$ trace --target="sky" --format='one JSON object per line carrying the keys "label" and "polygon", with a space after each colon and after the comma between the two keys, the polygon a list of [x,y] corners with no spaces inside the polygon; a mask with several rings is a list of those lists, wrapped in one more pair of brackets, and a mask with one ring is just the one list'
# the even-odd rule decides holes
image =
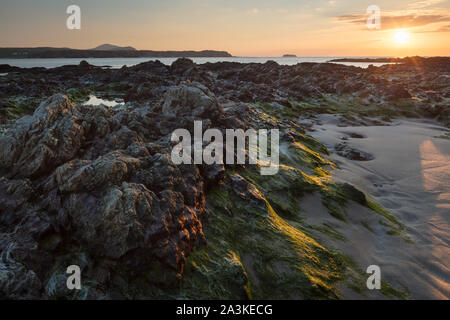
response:
{"label": "sky", "polygon": [[[89,49],[105,43],[151,50],[225,50],[236,56],[259,56],[274,57],[286,54],[301,56],[407,56],[415,55],[430,56],[450,56],[450,0],[287,0],[121,0],[0,0],[0,47],[31,47],[44,46]],[[81,30],[69,30],[66,26],[67,15],[66,10],[69,5],[78,5],[81,10]],[[381,11],[381,29],[368,29],[366,22],[368,17],[366,10],[371,5],[377,5]]]}

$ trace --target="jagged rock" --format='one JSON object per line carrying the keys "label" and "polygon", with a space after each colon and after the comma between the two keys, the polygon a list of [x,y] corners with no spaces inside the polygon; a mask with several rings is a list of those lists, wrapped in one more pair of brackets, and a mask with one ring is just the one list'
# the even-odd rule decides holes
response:
{"label": "jagged rock", "polygon": [[56,166],[65,162],[73,158],[77,153],[83,142],[84,136],[84,130],[79,110],[71,104],[67,97],[60,95],[55,95],[44,102],[38,107],[32,116],[27,116],[17,121],[13,129],[0,138],[0,171],[7,172],[7,176],[25,178],[34,177],[52,170]]}
{"label": "jagged rock", "polygon": [[15,72],[22,70],[18,67],[11,66],[7,64],[0,64],[0,73],[4,73]]}
{"label": "jagged rock", "polygon": [[95,67],[87,62],[88,61],[82,60],[79,65],[80,68],[85,70],[89,70],[94,68]]}
{"label": "jagged rock", "polygon": [[183,73],[190,69],[191,67],[192,69],[195,65],[191,59],[185,58],[180,58],[173,62],[171,66],[171,71],[174,73]]}
{"label": "jagged rock", "polygon": [[118,151],[115,151],[99,158],[92,162],[79,160],[74,160],[58,168],[55,172],[56,182],[60,193],[92,191],[100,187],[106,187],[117,184],[124,180],[128,174],[129,174],[140,165],[139,159],[128,157]]}
{"label": "jagged rock", "polygon": [[[120,262],[120,269],[132,268],[133,272],[144,272],[156,263],[161,264],[174,279],[182,272],[184,263],[192,248],[204,242],[201,218],[205,209],[204,182],[199,169],[195,165],[177,167],[171,163],[169,141],[156,144],[151,140],[152,134],[149,125],[148,108],[137,109],[130,111],[113,111],[102,106],[92,107],[74,106],[65,96],[56,95],[41,104],[32,116],[26,116],[15,123],[5,136],[0,138],[0,170],[0,217],[3,227],[22,243],[20,250],[16,249],[15,260],[5,265],[3,274],[4,282],[0,284],[0,295],[14,296],[16,289],[25,285],[9,278],[17,273],[34,291],[29,295],[37,297],[42,291],[52,298],[67,297],[68,293],[64,288],[62,275],[48,274],[52,267],[52,255],[56,248],[83,248],[94,261],[109,259]],[[220,112],[220,106],[213,95],[199,89],[188,94],[188,102],[204,101],[197,107],[206,112],[205,108],[210,108]],[[216,179],[221,172],[217,167],[215,173],[206,173],[207,179]],[[9,244],[6,240],[0,247],[0,253],[5,255]],[[97,296],[96,289],[92,287],[86,295]],[[196,105],[188,105],[192,113],[196,114]],[[20,229],[14,226],[20,220]]]}
{"label": "jagged rock", "polygon": [[389,100],[395,100],[405,98],[411,98],[411,96],[409,92],[400,84],[389,84],[384,87],[384,89]]}
{"label": "jagged rock", "polygon": [[126,72],[129,70],[132,72],[128,75],[131,75],[137,73],[138,73],[141,77],[143,72],[152,74],[157,75],[166,75],[168,72],[168,67],[159,61],[146,61],[148,62],[141,63],[135,66],[121,70],[122,73]]}
{"label": "jagged rock", "polygon": [[206,185],[213,185],[218,182],[222,180],[223,180],[225,173],[225,168],[223,164],[216,164],[214,165],[206,165],[202,167],[202,176],[204,177]]}
{"label": "jagged rock", "polygon": [[14,260],[11,256],[10,250],[16,245],[12,242],[8,242],[7,247],[0,246],[1,253],[0,258],[0,298],[5,299],[32,299],[38,296],[41,288],[41,282],[35,273],[31,270],[29,270],[20,263]]}
{"label": "jagged rock", "polygon": [[45,288],[46,295],[52,298],[61,298],[70,296],[71,292],[72,291],[68,289],[67,284],[67,275],[63,274],[54,274],[49,280]]}
{"label": "jagged rock", "polygon": [[163,115],[174,118],[181,116],[190,115],[194,117],[213,119],[217,119],[223,114],[223,108],[212,93],[204,86],[198,83],[190,84],[186,83],[179,86],[172,87],[167,91],[162,109]]}
{"label": "jagged rock", "polygon": [[[42,283],[39,277],[49,268],[49,262],[45,254],[37,248],[37,243],[33,240],[29,234],[22,233],[27,228],[18,226],[14,233],[0,233],[0,298],[17,299],[33,299],[41,294]],[[36,270],[30,267],[34,266]]]}
{"label": "jagged rock", "polygon": [[19,214],[16,214],[25,203],[33,197],[35,191],[29,180],[9,180],[3,177],[0,177],[0,208],[2,209],[0,212],[0,222],[4,224],[9,224],[14,222],[18,218]]}

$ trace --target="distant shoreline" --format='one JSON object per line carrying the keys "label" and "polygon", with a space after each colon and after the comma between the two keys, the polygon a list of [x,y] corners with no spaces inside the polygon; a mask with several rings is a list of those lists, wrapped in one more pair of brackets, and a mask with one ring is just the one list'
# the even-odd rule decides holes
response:
{"label": "distant shoreline", "polygon": [[442,60],[450,58],[447,56],[440,56],[426,57],[416,56],[412,56],[410,57],[399,58],[391,57],[369,58],[341,58],[329,60],[329,62],[350,62],[373,63],[410,63],[414,61],[424,61],[429,58],[437,60]]}
{"label": "distant shoreline", "polygon": [[225,51],[206,50],[198,51],[164,51],[142,50],[137,50],[133,51],[129,50],[83,50],[64,48],[55,48],[44,47],[40,48],[0,48],[0,58],[5,59],[30,59],[63,58],[80,58],[84,59],[93,58],[180,58],[184,57],[188,58],[211,57],[232,57],[232,55]]}

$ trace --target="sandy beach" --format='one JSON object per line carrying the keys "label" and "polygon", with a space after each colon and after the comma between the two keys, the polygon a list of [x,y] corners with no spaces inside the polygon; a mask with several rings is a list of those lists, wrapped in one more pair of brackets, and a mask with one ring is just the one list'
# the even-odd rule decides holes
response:
{"label": "sandy beach", "polygon": [[[330,115],[322,115],[317,117],[322,124],[314,126],[310,134],[325,144],[332,153],[330,158],[339,164],[339,168],[333,172],[335,180],[353,184],[390,212],[406,227],[406,231],[413,243],[409,243],[378,232],[372,233],[335,221],[327,221],[332,224],[349,239],[350,243],[335,243],[339,248],[360,259],[362,265],[379,264],[386,279],[407,288],[413,299],[448,299],[450,295],[449,243],[450,203],[450,140],[437,137],[449,130],[432,121],[400,119],[387,126],[370,126],[338,127],[338,116]],[[369,161],[354,161],[338,155],[333,152],[335,145],[347,138],[349,145],[372,154],[376,159]],[[348,215],[359,221],[368,214],[365,209],[356,205],[348,209]],[[319,218],[311,211],[314,216],[309,219],[316,224],[329,219],[326,212]],[[317,208],[312,199],[306,199],[305,208]],[[360,138],[350,138],[356,135]]]}

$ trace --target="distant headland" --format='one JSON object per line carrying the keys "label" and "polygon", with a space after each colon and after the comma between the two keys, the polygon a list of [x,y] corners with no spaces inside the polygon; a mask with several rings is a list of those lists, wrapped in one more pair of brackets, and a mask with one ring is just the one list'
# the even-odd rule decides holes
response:
{"label": "distant headland", "polygon": [[189,57],[232,57],[232,55],[225,51],[206,50],[200,51],[164,51],[142,50],[137,50],[132,47],[121,47],[109,44],[104,44],[95,48],[83,50],[78,49],[64,48],[41,47],[33,48],[0,48],[0,58],[85,58],[129,58],[166,57],[170,58]]}
{"label": "distant headland", "polygon": [[295,58],[298,57],[294,54],[285,54],[281,57],[288,58]]}

